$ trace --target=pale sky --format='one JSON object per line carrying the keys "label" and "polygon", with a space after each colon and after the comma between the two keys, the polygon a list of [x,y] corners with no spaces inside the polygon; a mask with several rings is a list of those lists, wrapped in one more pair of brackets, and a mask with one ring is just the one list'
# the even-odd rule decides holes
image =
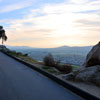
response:
{"label": "pale sky", "polygon": [[65,45],[70,46],[84,46],[93,45],[99,42],[100,38],[100,0],[0,0],[0,25],[3,25],[5,30],[8,37],[8,41],[4,43],[7,45],[16,46],[27,46],[44,48],[48,48],[61,46]]}

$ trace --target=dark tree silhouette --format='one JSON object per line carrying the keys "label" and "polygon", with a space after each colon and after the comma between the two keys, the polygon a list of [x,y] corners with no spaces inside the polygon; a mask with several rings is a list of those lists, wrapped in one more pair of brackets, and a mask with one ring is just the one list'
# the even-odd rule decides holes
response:
{"label": "dark tree silhouette", "polygon": [[5,30],[4,31],[3,26],[0,26],[0,39],[2,39],[2,44],[3,46],[3,42],[7,40],[7,35],[6,37]]}

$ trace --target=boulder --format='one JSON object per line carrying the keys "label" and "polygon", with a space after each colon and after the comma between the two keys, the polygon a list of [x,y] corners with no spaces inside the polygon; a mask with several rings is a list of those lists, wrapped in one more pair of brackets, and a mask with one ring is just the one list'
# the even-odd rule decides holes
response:
{"label": "boulder", "polygon": [[81,70],[78,70],[74,71],[63,76],[64,79],[69,80],[73,80],[74,81],[76,76],[80,71]]}
{"label": "boulder", "polygon": [[94,46],[88,54],[86,58],[86,60],[83,65],[85,67],[90,67],[96,65],[100,65],[100,41],[98,44]]}
{"label": "boulder", "polygon": [[84,69],[82,70],[76,75],[74,80],[77,81],[82,81],[87,83],[90,82],[100,86],[100,65],[95,65],[97,66],[92,66]]}
{"label": "boulder", "polygon": [[74,80],[75,75],[74,75],[73,71],[72,73],[67,74],[63,76],[64,79],[69,80]]}
{"label": "boulder", "polygon": [[67,80],[80,81],[87,83],[91,83],[90,82],[95,84],[99,86],[100,86],[100,41],[98,44],[94,46],[88,54],[86,58],[85,62],[82,67],[81,67],[77,70],[64,76],[63,78]]}

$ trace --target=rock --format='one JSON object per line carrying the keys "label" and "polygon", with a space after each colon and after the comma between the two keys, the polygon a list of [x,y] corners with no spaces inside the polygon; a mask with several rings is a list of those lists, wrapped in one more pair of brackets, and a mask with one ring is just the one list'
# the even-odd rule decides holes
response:
{"label": "rock", "polygon": [[83,82],[90,83],[90,82],[95,84],[99,86],[100,86],[100,41],[98,44],[94,46],[88,54],[86,58],[86,60],[82,67],[78,67],[80,68],[78,70],[68,74],[66,76],[62,77],[67,80],[82,81]]}
{"label": "rock", "polygon": [[97,66],[86,67],[88,68],[82,69],[79,71],[79,70],[68,74],[64,76],[62,77],[67,80],[71,80],[81,82],[90,83],[94,83],[96,85],[100,86],[100,65],[95,65]]}
{"label": "rock", "polygon": [[63,76],[63,78],[67,80],[74,80],[74,76],[76,76],[72,73],[70,73]]}
{"label": "rock", "polygon": [[64,79],[69,80],[75,80],[76,75],[79,73],[79,70],[75,71],[74,71],[70,73],[63,76]]}
{"label": "rock", "polygon": [[82,81],[87,83],[90,82],[97,84],[96,85],[100,86],[100,65],[95,65],[97,66],[92,66],[84,69],[79,72],[75,77],[75,81]]}
{"label": "rock", "polygon": [[88,54],[86,58],[86,60],[84,64],[83,65],[84,67],[88,67],[96,65],[100,65],[100,41],[98,44],[94,46]]}

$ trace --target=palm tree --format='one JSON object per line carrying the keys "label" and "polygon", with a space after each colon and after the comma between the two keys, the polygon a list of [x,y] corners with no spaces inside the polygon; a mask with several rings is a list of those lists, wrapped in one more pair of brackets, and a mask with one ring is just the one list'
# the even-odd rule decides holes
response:
{"label": "palm tree", "polygon": [[3,26],[0,26],[0,39],[2,39],[2,44],[3,46],[3,42],[7,40],[7,35],[6,37],[5,30],[4,31]]}

